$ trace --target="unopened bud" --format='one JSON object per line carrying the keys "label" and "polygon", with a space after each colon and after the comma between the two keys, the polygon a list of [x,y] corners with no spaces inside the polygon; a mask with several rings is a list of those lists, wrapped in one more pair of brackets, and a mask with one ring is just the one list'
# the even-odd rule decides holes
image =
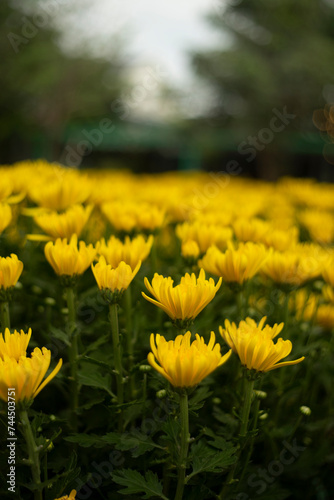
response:
{"label": "unopened bud", "polygon": [[165,390],[161,390],[157,392],[156,395],[159,399],[162,399],[166,397],[167,395],[167,391]]}
{"label": "unopened bud", "polygon": [[262,399],[261,400],[266,398],[267,397],[267,393],[263,391],[259,390],[255,390],[253,391],[255,395],[258,399]]}
{"label": "unopened bud", "polygon": [[150,365],[141,365],[139,368],[140,371],[145,373],[151,371],[151,369],[152,369]]}
{"label": "unopened bud", "polygon": [[266,420],[268,417],[268,413],[264,413],[260,415],[259,418],[259,419],[264,420]]}
{"label": "unopened bud", "polygon": [[221,403],[221,399],[217,397],[214,397],[212,400],[213,404],[218,405]]}
{"label": "unopened bud", "polygon": [[54,298],[50,297],[46,297],[44,301],[45,304],[48,305],[52,306],[56,304],[56,302]]}
{"label": "unopened bud", "polygon": [[312,415],[311,414],[311,409],[307,406],[301,406],[299,409],[302,414],[306,416]]}

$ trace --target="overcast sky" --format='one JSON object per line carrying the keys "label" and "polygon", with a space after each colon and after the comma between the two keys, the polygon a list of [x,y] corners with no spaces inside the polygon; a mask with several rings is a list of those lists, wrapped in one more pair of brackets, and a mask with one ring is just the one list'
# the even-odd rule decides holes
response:
{"label": "overcast sky", "polygon": [[[170,83],[179,86],[188,81],[191,75],[187,51],[206,49],[215,46],[221,39],[221,35],[215,32],[205,19],[205,14],[216,12],[217,16],[222,10],[221,6],[226,0],[101,0],[95,0],[81,10],[82,22],[78,23],[78,19],[72,18],[70,14],[64,15],[61,20],[64,27],[70,36],[74,26],[85,37],[103,47],[103,39],[111,33],[117,32],[123,35],[127,43],[127,56],[129,64],[137,65],[160,64],[168,74]],[[72,40],[78,40],[78,36],[73,34]]]}

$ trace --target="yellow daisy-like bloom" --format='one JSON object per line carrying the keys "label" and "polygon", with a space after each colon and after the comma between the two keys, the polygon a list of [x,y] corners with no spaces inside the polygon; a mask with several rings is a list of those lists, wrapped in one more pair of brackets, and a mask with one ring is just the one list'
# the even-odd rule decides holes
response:
{"label": "yellow daisy-like bloom", "polygon": [[16,402],[23,401],[28,403],[37,396],[42,389],[54,378],[59,371],[62,365],[62,359],[60,359],[57,365],[47,378],[43,381],[44,376],[49,368],[51,359],[51,351],[43,347],[42,350],[35,348],[30,357],[21,356],[18,361],[5,355],[4,359],[0,359],[0,398],[6,402],[8,399],[8,387],[15,389],[15,396]]}
{"label": "yellow daisy-like bloom", "polygon": [[18,258],[15,254],[11,254],[11,256],[5,258],[0,256],[0,287],[3,287],[5,289],[15,286],[22,272],[23,268],[23,264]]}
{"label": "yellow daisy-like bloom", "polygon": [[255,276],[264,264],[268,253],[263,245],[250,242],[244,243],[240,243],[236,250],[231,244],[224,254],[216,247],[210,247],[203,259],[198,264],[210,273],[221,277],[228,282],[235,282],[241,284]]}
{"label": "yellow daisy-like bloom", "polygon": [[290,297],[289,302],[289,309],[294,310],[295,312],[296,319],[300,321],[304,320],[309,321],[313,318],[318,306],[318,299],[316,295],[308,293],[306,289],[303,288],[298,290]]}
{"label": "yellow daisy-like bloom", "polygon": [[180,281],[180,284],[174,287],[172,277],[164,277],[155,273],[151,285],[145,276],[144,282],[146,287],[155,298],[155,300],[142,292],[143,297],[149,301],[162,309],[174,320],[193,320],[206,306],[215,296],[221,285],[221,278],[216,285],[211,277],[208,281],[205,277],[205,271],[201,268],[198,279],[194,273],[183,276]]}
{"label": "yellow daisy-like bloom", "polygon": [[54,500],[75,500],[76,496],[76,490],[72,490],[69,496],[67,495],[61,497],[57,499]]}
{"label": "yellow daisy-like bloom", "polygon": [[37,225],[49,236],[43,235],[28,235],[28,239],[31,240],[41,241],[50,240],[50,235],[52,239],[63,238],[70,238],[73,234],[80,235],[89,218],[93,208],[92,204],[85,207],[81,205],[74,205],[61,214],[54,212],[37,215],[34,219]]}
{"label": "yellow daisy-like bloom", "polygon": [[96,255],[96,250],[92,244],[86,245],[86,243],[82,241],[79,242],[79,249],[78,246],[77,236],[75,233],[71,238],[68,244],[67,238],[63,239],[57,239],[56,242],[48,242],[44,249],[46,258],[56,273],[60,276],[64,275],[71,276],[83,274],[86,269],[90,266]]}
{"label": "yellow daisy-like bloom", "polygon": [[250,370],[252,369],[261,372],[266,372],[281,367],[296,364],[304,360],[304,357],[291,361],[287,361],[279,363],[279,361],[289,355],[292,349],[292,344],[290,340],[284,340],[280,337],[275,344],[273,340],[282,330],[284,324],[276,324],[272,327],[265,325],[266,317],[261,319],[258,325],[250,318],[240,322],[238,327],[234,324],[225,319],[225,330],[220,325],[219,330],[221,335],[225,341],[238,355],[242,365],[246,367]]}
{"label": "yellow daisy-like bloom", "polygon": [[231,228],[227,227],[222,227],[218,225],[208,225],[198,221],[190,223],[186,222],[177,226],[176,229],[176,234],[181,241],[184,242],[189,240],[193,240],[197,243],[202,254],[206,252],[210,246],[215,245],[221,249],[225,249],[227,246],[227,242],[231,240],[233,236],[233,232]]}
{"label": "yellow daisy-like bloom", "polygon": [[326,329],[330,330],[334,328],[334,306],[331,304],[322,304],[317,308],[316,315],[316,321],[318,324]]}
{"label": "yellow daisy-like bloom", "polygon": [[109,221],[117,231],[124,231],[129,232],[136,229],[149,231],[153,231],[163,226],[165,219],[165,211],[155,205],[147,203],[140,203],[117,201],[105,203],[101,206],[102,211]]}
{"label": "yellow daisy-like bloom", "polygon": [[325,281],[334,288],[334,258],[331,254],[330,258],[328,258],[325,266],[322,272],[322,275]]}
{"label": "yellow daisy-like bloom", "polygon": [[325,285],[322,289],[322,294],[324,298],[326,301],[331,303],[334,304],[334,288],[329,285]]}
{"label": "yellow daisy-like bloom", "polygon": [[244,219],[238,218],[233,224],[233,228],[236,236],[239,241],[248,242],[248,241],[257,242],[261,242],[264,236],[271,228],[270,224],[266,221],[259,219],[255,218],[249,219]]}
{"label": "yellow daisy-like bloom", "polygon": [[276,229],[272,229],[263,235],[262,241],[267,247],[272,248],[279,251],[284,251],[289,249],[293,249],[298,243],[298,227],[293,227],[286,230]]}
{"label": "yellow daisy-like bloom", "polygon": [[1,203],[0,206],[0,234],[9,225],[12,219],[12,214],[11,207],[6,203]]}
{"label": "yellow daisy-like bloom", "polygon": [[108,264],[103,256],[101,256],[98,263],[94,266],[91,266],[93,273],[99,288],[101,290],[107,289],[113,292],[120,292],[126,290],[129,286],[131,282],[136,275],[142,263],[139,261],[134,269],[132,270],[131,266],[122,261],[119,265],[115,268]]}
{"label": "yellow daisy-like bloom", "polygon": [[183,242],[182,241],[181,249],[181,253],[184,258],[189,259],[196,259],[196,261],[200,254],[200,250],[199,246],[197,242],[193,240],[188,240]]}
{"label": "yellow daisy-like bloom", "polygon": [[99,254],[105,257],[107,264],[108,264],[115,268],[123,261],[131,267],[131,269],[135,269],[139,261],[143,262],[149,255],[154,239],[152,235],[146,240],[143,235],[139,235],[131,240],[128,235],[127,237],[126,235],[124,243],[113,235],[106,244],[104,239],[97,243],[96,247]]}
{"label": "yellow daisy-like bloom", "polygon": [[296,251],[287,251],[283,253],[276,251],[269,253],[266,261],[263,267],[262,272],[276,283],[293,285],[298,286],[315,277],[320,274],[321,267],[309,265],[313,263],[305,253],[306,252]]}
{"label": "yellow daisy-like bloom", "polygon": [[175,388],[192,388],[198,384],[218,367],[225,363],[229,358],[232,353],[231,349],[226,355],[222,356],[220,350],[220,345],[215,343],[215,333],[211,332],[210,340],[208,345],[205,344],[204,338],[196,334],[196,339],[191,344],[191,333],[189,330],[186,334],[177,336],[175,341],[166,341],[164,337],[158,334],[151,334],[150,343],[152,352],[149,353],[147,358],[150,365],[166,378]]}
{"label": "yellow daisy-like bloom", "polygon": [[19,332],[15,330],[12,334],[9,329],[6,327],[4,334],[0,333],[0,358],[4,359],[5,356],[16,359],[18,361],[21,356],[26,356],[26,351],[32,334],[31,327],[26,334],[22,329],[19,334]]}

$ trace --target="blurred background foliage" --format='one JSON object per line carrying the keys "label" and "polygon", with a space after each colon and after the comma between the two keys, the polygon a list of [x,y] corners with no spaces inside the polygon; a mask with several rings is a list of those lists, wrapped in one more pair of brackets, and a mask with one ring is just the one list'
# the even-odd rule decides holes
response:
{"label": "blurred background foliage", "polygon": [[[0,98],[0,163],[9,163],[30,158],[43,157],[50,161],[70,162],[69,149],[76,154],[80,141],[86,140],[87,151],[80,150],[80,158],[74,166],[96,166],[110,164],[123,164],[137,171],[157,171],[173,169],[190,169],[223,170],[229,159],[235,159],[242,165],[243,173],[272,180],[283,174],[313,176],[323,180],[333,180],[332,136],[329,132],[333,127],[330,111],[334,98],[334,76],[331,65],[334,48],[334,4],[332,0],[289,1],[285,0],[220,0],[208,5],[208,21],[216,32],[223,35],[215,50],[194,52],[189,55],[200,90],[191,97],[193,102],[202,100],[201,111],[193,116],[183,110],[182,101],[189,90],[172,88],[167,81],[160,79],[158,91],[147,88],[142,97],[130,93],[138,88],[129,77],[131,61],[126,54],[126,35],[115,32],[101,44],[78,43],[75,50],[68,50],[62,39],[66,30],[68,36],[80,10],[85,9],[85,2],[54,0],[50,2],[31,2],[3,0],[0,6],[0,52],[2,83]],[[260,131],[269,127],[274,109],[297,116],[280,132],[275,132],[272,139]],[[88,140],[82,133],[98,130],[100,121],[106,117],[117,126],[112,134],[103,134],[101,141]],[[255,155],[245,155],[246,146],[255,141]],[[152,95],[156,101],[151,114],[147,113]],[[314,123],[314,113],[320,113],[322,124]],[[131,113],[124,112],[129,107],[127,100],[133,99]],[[261,136],[270,140],[263,145]],[[81,28],[89,31],[89,24]],[[322,156],[325,145],[327,154]]]}

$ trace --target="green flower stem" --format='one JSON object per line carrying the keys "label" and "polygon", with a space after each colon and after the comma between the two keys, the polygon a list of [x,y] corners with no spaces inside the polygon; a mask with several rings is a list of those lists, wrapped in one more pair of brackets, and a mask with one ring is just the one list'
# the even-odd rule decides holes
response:
{"label": "green flower stem", "polygon": [[0,310],[1,322],[1,326],[4,333],[5,328],[11,329],[10,328],[10,322],[9,305],[8,301],[4,302],[0,302]]}
{"label": "green flower stem", "polygon": [[131,287],[128,287],[124,294],[125,298],[126,323],[126,336],[127,348],[128,360],[129,382],[129,391],[130,399],[133,400],[135,396],[135,382],[134,377],[132,373],[134,362],[133,322],[132,321],[132,298]]}
{"label": "green flower stem", "polygon": [[249,416],[251,407],[252,397],[254,384],[254,380],[250,380],[246,377],[245,376],[244,383],[244,400],[241,418],[240,436],[245,437],[247,433]]}
{"label": "green flower stem", "polygon": [[109,317],[111,325],[113,345],[114,359],[115,368],[116,372],[117,390],[117,396],[118,404],[122,404],[124,400],[123,393],[123,372],[120,341],[119,333],[117,305],[118,304],[114,303],[109,305]]}
{"label": "green flower stem", "polygon": [[158,272],[158,260],[156,242],[156,238],[155,238],[151,249],[150,256],[151,264],[152,268],[152,272],[153,274],[157,272]]}
{"label": "green flower stem", "polygon": [[234,476],[238,467],[240,463],[240,456],[242,452],[244,444],[243,438],[245,438],[247,434],[248,424],[251,406],[254,383],[254,380],[249,380],[246,375],[243,377],[244,389],[244,398],[242,411],[241,418],[241,425],[239,434],[241,439],[243,440],[239,446],[238,455],[238,459],[232,467],[228,475],[224,485],[220,493],[219,498],[221,500],[223,500],[230,486],[234,481]]}
{"label": "green flower stem", "polygon": [[240,285],[240,289],[237,294],[237,307],[240,321],[245,319],[246,313],[246,308],[247,310],[246,304],[246,300],[244,290],[244,285]]}
{"label": "green flower stem", "polygon": [[68,311],[68,315],[70,338],[69,357],[70,365],[71,387],[71,420],[73,429],[76,430],[77,426],[77,418],[76,413],[78,406],[78,400],[79,396],[78,391],[78,378],[77,374],[78,356],[78,334],[76,326],[76,319],[75,308],[74,291],[72,287],[68,287],[66,290],[66,294]]}
{"label": "green flower stem", "polygon": [[179,462],[179,468],[177,489],[175,497],[175,500],[182,500],[185,481],[186,461],[187,461],[189,442],[189,419],[188,400],[188,396],[185,390],[180,395],[180,411],[181,433],[181,440]]}
{"label": "green flower stem", "polygon": [[239,481],[241,482],[246,472],[249,461],[252,455],[253,450],[254,446],[254,435],[257,428],[258,419],[261,400],[257,397],[254,409],[254,420],[253,424],[252,429],[254,432],[247,447],[248,449],[243,468]]}
{"label": "green flower stem", "polygon": [[[41,484],[40,475],[40,468],[39,451],[34,438],[29,419],[26,409],[23,409],[19,411],[22,428],[22,431],[26,442],[33,481],[37,487]],[[42,489],[34,489],[34,500],[42,500],[43,496],[42,493]]]}

